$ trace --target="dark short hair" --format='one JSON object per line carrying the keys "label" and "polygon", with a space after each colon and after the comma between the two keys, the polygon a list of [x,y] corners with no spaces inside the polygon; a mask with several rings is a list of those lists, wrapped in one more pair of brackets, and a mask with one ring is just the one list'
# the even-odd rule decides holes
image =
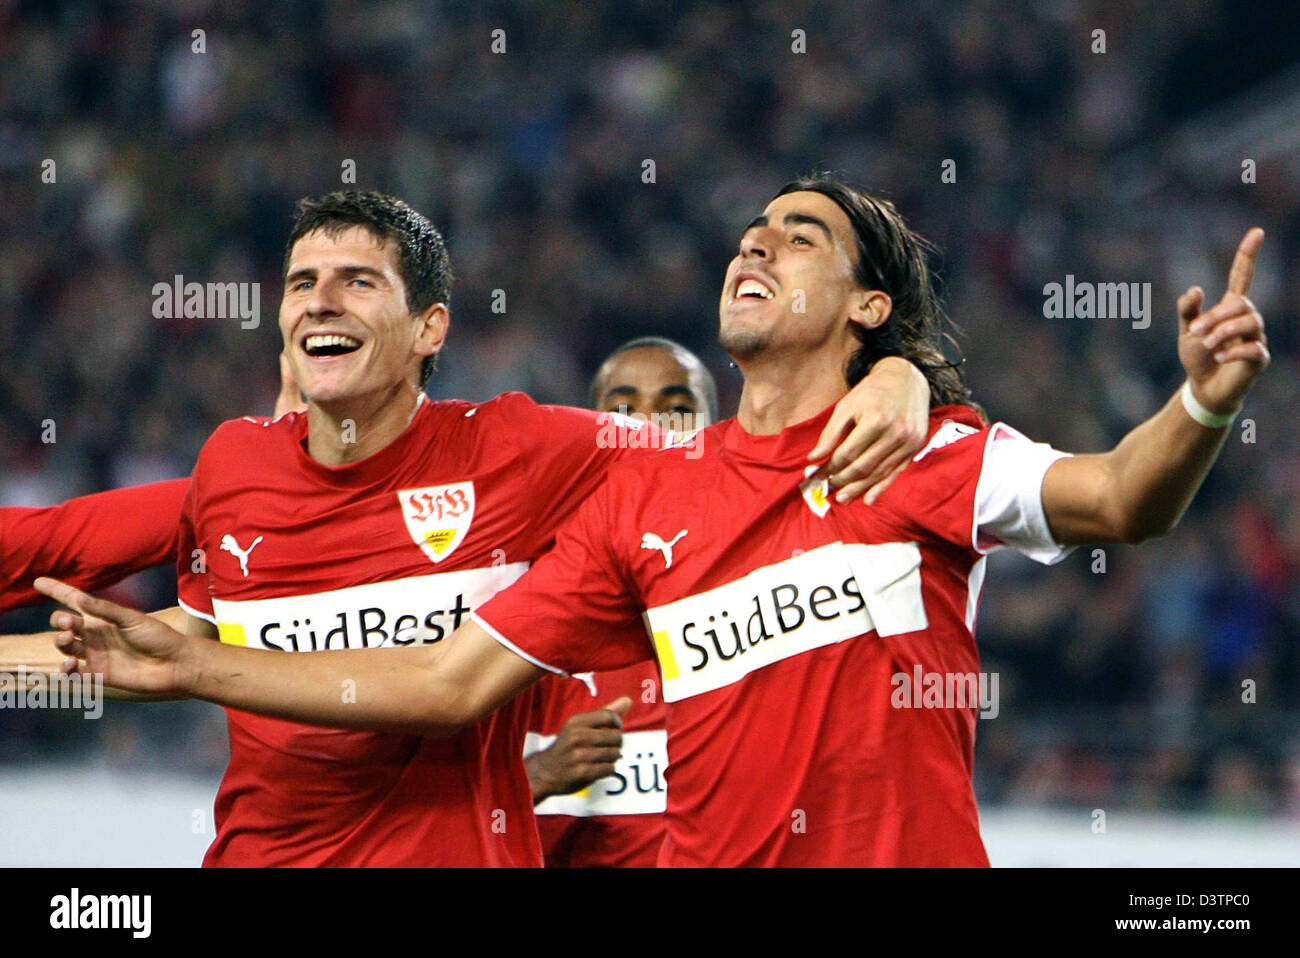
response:
{"label": "dark short hair", "polygon": [[[411,314],[420,313],[436,303],[448,303],[453,276],[443,237],[428,219],[401,200],[378,192],[353,190],[332,192],[320,198],[303,198],[298,201],[295,221],[285,251],[282,273],[286,274],[294,244],[304,236],[319,230],[333,237],[352,227],[362,226],[382,242],[391,240],[398,248],[398,269],[406,289],[406,307]],[[435,369],[437,354],[424,358],[419,384],[422,390]]]}
{"label": "dark short hair", "polygon": [[622,344],[603,359],[589,385],[589,405],[594,408],[600,404],[600,392],[601,372],[610,361],[624,353],[639,348],[656,348],[671,352],[682,366],[699,372],[703,394],[700,398],[711,422],[718,421],[718,405],[716,379],[696,354],[682,345],[668,338],[656,336],[647,336],[633,339]]}
{"label": "dark short hair", "polygon": [[786,183],[775,196],[801,191],[817,192],[829,198],[846,213],[856,238],[855,282],[862,288],[883,291],[889,295],[893,305],[887,322],[872,330],[853,325],[862,344],[849,359],[844,372],[849,387],[855,386],[881,357],[898,356],[909,360],[925,375],[930,387],[932,406],[959,403],[976,406],[959,368],[945,358],[942,347],[944,340],[952,341],[926,259],[935,247],[909,228],[892,202],[868,194],[820,172]]}

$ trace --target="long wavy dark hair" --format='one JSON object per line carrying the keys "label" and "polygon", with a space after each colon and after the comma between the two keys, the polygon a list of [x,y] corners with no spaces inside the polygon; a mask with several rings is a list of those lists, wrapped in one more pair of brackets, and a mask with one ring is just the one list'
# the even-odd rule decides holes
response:
{"label": "long wavy dark hair", "polygon": [[854,279],[861,288],[884,291],[891,297],[892,311],[887,321],[873,330],[854,324],[854,331],[863,345],[850,356],[844,374],[849,387],[855,386],[881,357],[896,356],[909,360],[925,375],[930,387],[932,406],[961,403],[978,409],[958,365],[947,360],[941,347],[945,340],[952,342],[927,263],[927,254],[934,251],[934,246],[910,229],[891,201],[872,196],[826,174],[815,174],[786,183],[775,196],[801,191],[817,192],[829,198],[845,212],[856,236],[857,258]]}

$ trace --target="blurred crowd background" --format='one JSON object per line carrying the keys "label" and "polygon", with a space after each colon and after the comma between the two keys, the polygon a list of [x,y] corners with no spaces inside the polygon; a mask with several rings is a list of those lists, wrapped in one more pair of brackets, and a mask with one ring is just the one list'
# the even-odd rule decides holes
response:
{"label": "blurred crowd background", "polygon": [[[1300,451],[1295,414],[1300,235],[1300,76],[1294,3],[1233,5],[1213,0],[817,3],[765,0],[740,6],[697,3],[205,2],[0,2],[0,504],[28,505],[187,473],[203,440],[222,419],[271,410],[276,385],[281,257],[296,198],[341,187],[345,160],[355,161],[356,186],[394,192],[431,217],[447,236],[455,269],[452,336],[429,393],[477,400],[518,388],[543,401],[582,404],[587,380],[604,353],[634,335],[666,334],[699,351],[719,377],[725,411],[734,409],[739,379],[714,344],[720,280],[743,227],[788,178],[827,168],[895,201],[914,227],[941,247],[938,266],[976,396],[993,417],[1070,451],[1105,450],[1179,386],[1173,301],[1193,281],[1218,300],[1236,242],[1255,223],[1269,233],[1252,294],[1267,319],[1274,359],[1198,499],[1173,535],[1140,548],[1081,549],[1052,570],[1005,555],[993,561],[979,618],[983,669],[1000,673],[1000,715],[978,724],[977,791],[983,805],[1151,808],[1300,816],[1300,598]],[[0,761],[31,764],[62,756],[215,775],[225,764],[224,724],[218,709],[192,703],[158,707],[114,705],[101,723],[54,711],[0,713]],[[155,320],[152,287],[180,273],[188,281],[261,283],[261,328],[245,331],[237,320]],[[1152,321],[1045,319],[1043,286],[1077,280],[1153,284]],[[116,595],[153,608],[174,603],[174,578],[162,569],[125,582]],[[44,611],[0,617],[0,632],[41,628]],[[41,182],[42,160],[55,160],[56,182]],[[492,53],[493,30],[504,30],[505,53]],[[55,421],[57,442],[41,442],[45,421]]]}

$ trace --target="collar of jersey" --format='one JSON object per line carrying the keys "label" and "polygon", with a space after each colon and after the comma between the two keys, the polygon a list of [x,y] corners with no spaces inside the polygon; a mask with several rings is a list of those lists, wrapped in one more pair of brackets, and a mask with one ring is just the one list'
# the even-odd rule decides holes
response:
{"label": "collar of jersey", "polygon": [[740,458],[774,464],[792,464],[805,462],[830,417],[834,404],[810,418],[790,426],[776,434],[758,435],[748,433],[741,426],[737,417],[730,420],[731,427],[724,437],[724,444],[728,451]]}
{"label": "collar of jersey", "polygon": [[295,446],[300,465],[309,474],[327,484],[346,487],[359,487],[385,481],[392,477],[406,458],[421,431],[420,425],[432,412],[433,404],[421,393],[415,413],[406,428],[393,442],[365,459],[339,466],[328,466],[317,461],[308,454],[306,447],[308,428],[306,414],[300,417],[301,424]]}

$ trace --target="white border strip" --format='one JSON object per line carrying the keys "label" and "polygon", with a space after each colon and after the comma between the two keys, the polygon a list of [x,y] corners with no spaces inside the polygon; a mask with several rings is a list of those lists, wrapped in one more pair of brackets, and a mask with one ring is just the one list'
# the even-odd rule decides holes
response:
{"label": "white border strip", "polygon": [[182,600],[178,596],[177,600],[179,607],[192,616],[196,618],[202,619],[217,627],[217,621],[213,615],[196,610],[189,606]]}
{"label": "white border strip", "polygon": [[471,612],[469,619],[474,621],[498,642],[518,656],[544,670],[566,678],[570,677],[569,673],[549,665],[532,656],[507,639],[496,629],[480,617],[477,612]]}

